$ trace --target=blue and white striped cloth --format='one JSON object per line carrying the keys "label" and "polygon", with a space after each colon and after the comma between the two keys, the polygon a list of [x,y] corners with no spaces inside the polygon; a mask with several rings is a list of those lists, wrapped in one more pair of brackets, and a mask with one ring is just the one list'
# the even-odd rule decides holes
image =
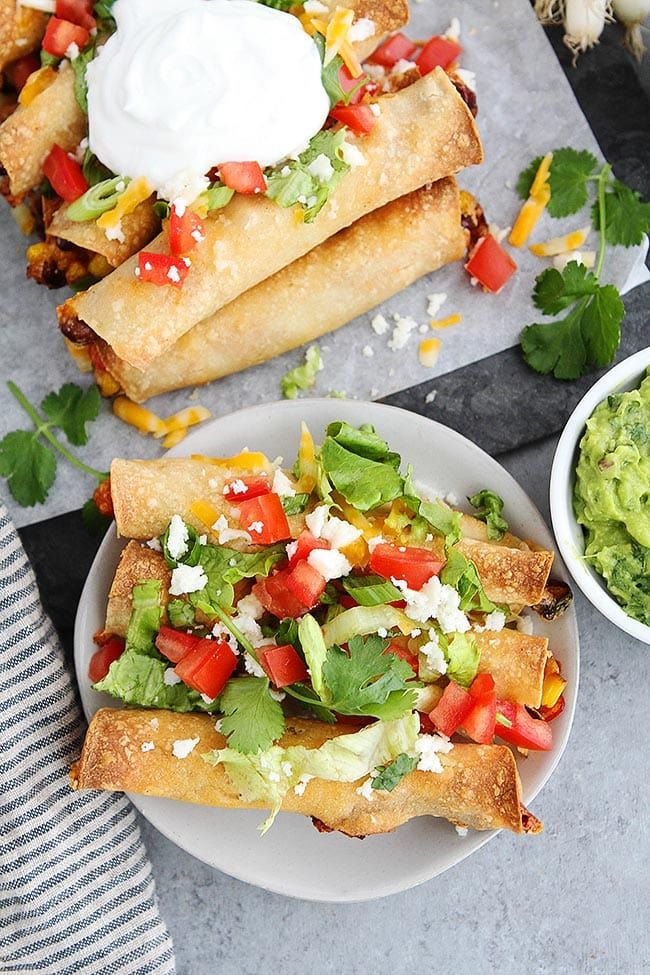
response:
{"label": "blue and white striped cloth", "polygon": [[173,944],[158,910],[150,867],[131,805],[125,797],[106,793],[71,792],[67,769],[79,753],[85,728],[54,628],[43,612],[34,574],[4,505],[0,502],[0,972],[17,974],[96,975],[172,975],[175,970]]}

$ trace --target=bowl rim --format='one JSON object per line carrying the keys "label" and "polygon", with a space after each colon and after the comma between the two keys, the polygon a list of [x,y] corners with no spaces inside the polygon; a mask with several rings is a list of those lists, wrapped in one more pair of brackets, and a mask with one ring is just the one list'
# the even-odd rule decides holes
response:
{"label": "bowl rim", "polygon": [[556,447],[551,469],[549,496],[552,527],[557,545],[573,580],[593,606],[615,626],[643,643],[650,645],[650,627],[628,615],[609,592],[604,581],[593,568],[587,565],[583,557],[584,545],[582,529],[574,514],[572,501],[575,470],[576,454],[588,420],[598,405],[612,392],[631,389],[638,385],[646,369],[650,367],[650,348],[645,348],[624,359],[605,374],[583,396],[569,417]]}

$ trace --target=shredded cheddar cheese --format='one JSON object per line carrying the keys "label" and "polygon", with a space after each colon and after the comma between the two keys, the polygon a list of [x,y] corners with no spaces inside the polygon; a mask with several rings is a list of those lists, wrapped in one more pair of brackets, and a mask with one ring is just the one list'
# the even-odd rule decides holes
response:
{"label": "shredded cheddar cheese", "polygon": [[422,365],[426,367],[431,368],[435,366],[437,362],[440,353],[441,343],[440,339],[434,338],[430,338],[422,340],[419,347],[419,360]]}
{"label": "shredded cheddar cheese", "polygon": [[186,436],[188,431],[187,427],[181,427],[167,434],[162,441],[162,446],[165,448],[172,448],[182,441]]}
{"label": "shredded cheddar cheese", "polygon": [[117,202],[114,208],[102,214],[96,221],[98,226],[105,230],[116,229],[123,217],[133,212],[139,204],[145,201],[152,193],[151,187],[145,177],[140,177],[131,181]]}
{"label": "shredded cheddar cheese", "polygon": [[539,257],[551,257],[569,252],[580,248],[586,240],[590,231],[590,227],[588,226],[577,230],[572,231],[562,236],[549,239],[540,243],[534,244],[529,247],[530,252]]}
{"label": "shredded cheddar cheese", "polygon": [[548,183],[548,179],[550,172],[551,165],[554,153],[550,152],[544,156],[539,166],[529,192],[529,197],[535,197],[540,193],[544,184]]}
{"label": "shredded cheddar cheese", "polygon": [[167,436],[202,422],[208,419],[212,416],[211,411],[202,406],[193,406],[184,409],[164,420],[165,430],[159,434],[154,434],[155,437]]}
{"label": "shredded cheddar cheese", "polygon": [[343,7],[337,7],[328,22],[325,35],[326,43],[325,47],[324,66],[328,65],[339,52],[340,54],[343,43],[348,42],[349,31],[354,19],[354,14],[353,10]]}
{"label": "shredded cheddar cheese", "polygon": [[220,513],[212,504],[204,500],[199,499],[193,502],[190,506],[190,512],[201,522],[209,528],[218,520]]}
{"label": "shredded cheddar cheese", "polygon": [[460,313],[455,313],[443,318],[431,320],[431,328],[437,329],[450,327],[460,323],[462,320]]}
{"label": "shredded cheddar cheese", "polygon": [[113,402],[113,412],[120,419],[144,433],[152,433],[160,436],[166,434],[165,423],[159,416],[142,406],[133,402],[125,396],[118,396]]}
{"label": "shredded cheddar cheese", "polygon": [[352,78],[359,78],[363,73],[363,69],[361,63],[351,42],[347,40],[340,45],[339,53],[344,63],[348,69]]}
{"label": "shredded cheddar cheese", "polygon": [[534,197],[530,196],[523,205],[514,224],[508,239],[511,246],[519,248],[524,246],[543,212],[549,202],[551,193],[549,183],[544,183],[538,194]]}
{"label": "shredded cheddar cheese", "polygon": [[56,79],[57,73],[52,67],[48,66],[38,69],[29,76],[18,97],[19,104],[23,106],[27,106]]}
{"label": "shredded cheddar cheese", "polygon": [[218,466],[243,470],[255,470],[269,468],[270,462],[266,456],[262,452],[246,451],[242,452],[242,453],[228,457],[210,457],[198,454],[193,454],[192,459],[198,460]]}

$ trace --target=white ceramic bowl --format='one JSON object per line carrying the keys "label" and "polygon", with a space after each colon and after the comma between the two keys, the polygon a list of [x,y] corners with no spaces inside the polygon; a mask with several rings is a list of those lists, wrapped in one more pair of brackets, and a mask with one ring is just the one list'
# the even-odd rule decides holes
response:
{"label": "white ceramic bowl", "polygon": [[[462,838],[448,822],[426,818],[413,820],[392,833],[371,837],[359,842],[337,834],[319,834],[308,819],[281,813],[272,828],[262,839],[256,829],[263,816],[257,811],[215,809],[134,794],[131,798],[142,814],[172,841],[206,863],[240,879],[278,893],[301,898],[335,902],[366,900],[395,893],[434,877],[471,854],[496,835],[496,831],[470,832]],[[498,463],[460,434],[428,419],[400,409],[374,403],[325,399],[306,399],[254,406],[203,424],[169,454],[179,457],[193,453],[232,455],[244,446],[265,451],[271,457],[281,454],[289,464],[296,454],[301,420],[305,420],[317,438],[329,422],[342,418],[355,425],[370,421],[407,463],[412,462],[419,481],[463,497],[489,486],[504,499],[507,518],[514,532],[553,549],[552,534],[526,493]],[[552,774],[567,743],[575,708],[579,666],[576,611],[572,608],[552,624],[532,615],[535,634],[548,637],[568,682],[565,711],[553,722],[554,744],[552,751],[532,753],[526,761],[519,763],[524,802],[529,805]],[[94,691],[88,678],[88,664],[94,649],[92,634],[103,627],[108,592],[123,544],[110,529],[95,559],[81,597],[75,625],[75,664],[84,711],[89,719],[100,706],[116,706],[118,702]],[[552,574],[568,581],[567,572],[556,557]]]}
{"label": "white ceramic bowl", "polygon": [[576,583],[595,608],[620,629],[646,644],[650,644],[650,627],[630,617],[607,590],[604,580],[584,559],[584,537],[582,528],[577,522],[573,508],[573,497],[578,449],[588,419],[598,405],[609,395],[638,387],[650,363],[650,349],[644,349],[619,363],[589,389],[569,418],[557,446],[552,466],[550,482],[550,506],[552,523],[556,540],[564,561]]}

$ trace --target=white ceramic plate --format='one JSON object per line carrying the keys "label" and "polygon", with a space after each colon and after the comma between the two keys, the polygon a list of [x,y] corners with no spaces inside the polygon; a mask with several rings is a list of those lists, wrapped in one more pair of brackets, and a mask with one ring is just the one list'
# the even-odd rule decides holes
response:
{"label": "white ceramic plate", "polygon": [[609,592],[602,577],[584,560],[584,532],[576,520],[573,508],[573,498],[578,449],[587,421],[597,407],[608,395],[638,388],[650,364],[650,349],[644,349],[620,362],[591,387],[576,407],[566,424],[557,446],[552,465],[550,484],[550,505],[553,528],[559,549],[574,580],[595,608],[620,629],[646,644],[650,644],[650,627],[628,615]]}
{"label": "white ceramic plate", "polygon": [[[206,863],[244,881],[278,893],[306,899],[337,902],[365,900],[392,894],[429,880],[474,852],[495,835],[495,831],[459,837],[452,825],[428,817],[412,821],[391,834],[367,838],[362,843],[337,834],[319,834],[308,819],[282,813],[263,839],[255,829],[263,817],[259,812],[216,810],[163,799],[131,796],[140,812],[173,842]],[[246,447],[262,450],[271,457],[282,455],[288,466],[296,455],[301,419],[306,421],[318,441],[328,422],[343,418],[355,425],[370,421],[405,461],[413,463],[418,480],[462,498],[488,486],[504,498],[506,515],[514,531],[553,549],[552,536],[536,508],[511,476],[482,450],[455,432],[426,418],[392,407],[364,402],[306,399],[252,407],[205,424],[170,453],[175,456],[199,453],[229,456]],[[549,636],[568,682],[565,711],[554,723],[555,746],[552,752],[533,754],[520,765],[524,801],[529,805],[553,771],[565,747],[574,714],[578,680],[578,632],[573,607],[551,626],[535,618],[535,632]],[[94,650],[92,634],[103,626],[107,595],[122,546],[111,529],[101,545],[82,594],[75,625],[75,663],[84,708],[88,719],[99,707],[116,703],[92,690],[87,674],[89,660]],[[566,579],[565,569],[557,559],[553,574]]]}

